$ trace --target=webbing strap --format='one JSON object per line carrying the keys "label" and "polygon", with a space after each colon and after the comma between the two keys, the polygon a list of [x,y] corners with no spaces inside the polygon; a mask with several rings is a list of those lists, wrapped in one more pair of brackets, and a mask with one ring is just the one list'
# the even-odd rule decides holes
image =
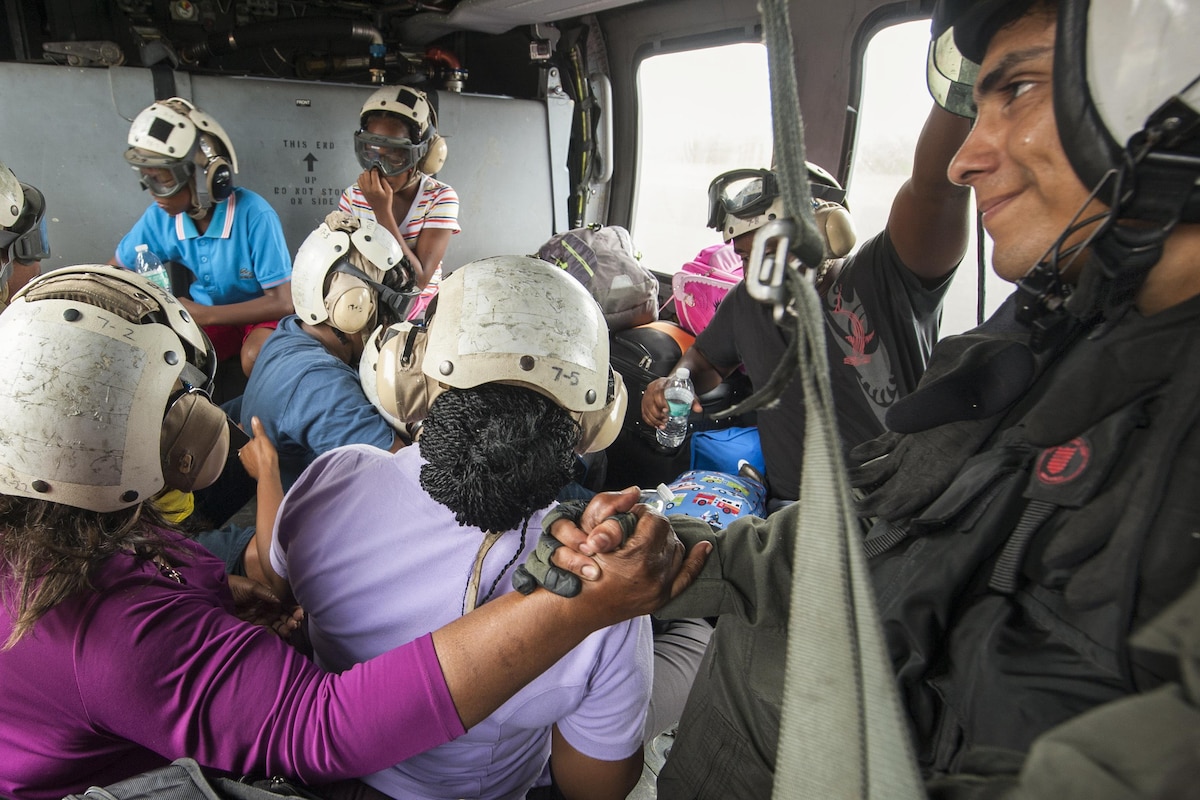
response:
{"label": "webbing strap", "polygon": [[994,566],[989,583],[991,589],[1004,594],[1012,594],[1016,589],[1020,571],[1028,545],[1034,535],[1059,507],[1057,504],[1040,500],[1031,500],[1027,505],[1016,527],[1007,542]]}
{"label": "webbing strap", "polygon": [[[924,797],[900,707],[894,676],[886,654],[862,549],[862,539],[853,510],[835,422],[820,301],[811,282],[788,270],[795,307],[795,356],[804,391],[806,426],[797,525],[783,701],[773,796],[779,798],[869,798],[907,800]],[[770,71],[776,150],[786,210],[798,221],[808,189],[787,0],[761,0]],[[799,235],[803,244],[816,231],[801,223]]]}
{"label": "webbing strap", "polygon": [[178,95],[174,73],[168,63],[160,62],[150,66],[154,95],[156,101],[169,99]]}

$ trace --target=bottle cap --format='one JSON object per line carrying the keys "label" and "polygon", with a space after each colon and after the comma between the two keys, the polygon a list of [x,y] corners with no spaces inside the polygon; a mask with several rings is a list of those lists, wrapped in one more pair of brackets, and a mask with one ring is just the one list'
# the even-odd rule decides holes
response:
{"label": "bottle cap", "polygon": [[148,251],[148,244],[140,244],[135,247],[135,251],[141,253],[139,252],[144,252]]}
{"label": "bottle cap", "polygon": [[690,370],[685,367],[679,367],[676,372],[676,377],[682,379],[688,379],[690,376]]}

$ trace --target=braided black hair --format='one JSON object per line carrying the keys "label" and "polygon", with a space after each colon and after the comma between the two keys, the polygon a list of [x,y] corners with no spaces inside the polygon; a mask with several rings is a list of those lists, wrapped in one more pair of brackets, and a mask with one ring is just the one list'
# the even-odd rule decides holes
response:
{"label": "braided black hair", "polygon": [[573,477],[575,464],[574,449],[579,440],[580,428],[568,412],[546,397],[527,388],[500,384],[488,384],[470,389],[450,389],[438,397],[431,406],[418,444],[424,461],[420,474],[421,487],[435,500],[453,511],[459,523],[486,531],[506,531],[516,528],[536,510],[546,507]]}

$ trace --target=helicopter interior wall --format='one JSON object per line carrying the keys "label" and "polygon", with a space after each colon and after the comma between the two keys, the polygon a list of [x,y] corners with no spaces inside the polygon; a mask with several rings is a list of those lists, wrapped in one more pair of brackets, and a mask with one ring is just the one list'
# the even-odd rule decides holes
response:
{"label": "helicopter interior wall", "polygon": [[[79,263],[108,261],[118,242],[152,200],[137,188],[136,177],[121,156],[131,119],[154,100],[153,78],[149,69],[126,67],[95,69],[0,62],[0,105],[22,112],[0,115],[0,139],[5,142],[3,159],[20,178],[40,188],[46,196],[53,255],[43,263],[43,269]],[[286,80],[175,74],[176,88],[221,122],[234,143],[241,169],[236,182],[264,196],[278,211],[291,252],[337,203],[341,192],[361,172],[353,154],[352,137],[360,106],[372,87]],[[464,231],[452,240],[444,265],[448,270],[482,256],[532,252],[555,232],[555,207],[566,209],[565,181],[554,177],[552,148],[563,148],[570,131],[570,112],[543,101],[438,92],[439,127],[451,154],[439,177],[454,186],[461,198],[460,221]]]}

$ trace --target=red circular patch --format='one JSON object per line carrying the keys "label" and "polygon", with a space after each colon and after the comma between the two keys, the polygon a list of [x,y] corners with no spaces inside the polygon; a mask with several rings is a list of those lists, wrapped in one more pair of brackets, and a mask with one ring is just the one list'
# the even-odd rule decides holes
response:
{"label": "red circular patch", "polygon": [[1084,472],[1090,460],[1090,446],[1085,439],[1078,437],[1065,444],[1045,449],[1037,462],[1037,475],[1039,480],[1046,484],[1060,484],[1070,482]]}

